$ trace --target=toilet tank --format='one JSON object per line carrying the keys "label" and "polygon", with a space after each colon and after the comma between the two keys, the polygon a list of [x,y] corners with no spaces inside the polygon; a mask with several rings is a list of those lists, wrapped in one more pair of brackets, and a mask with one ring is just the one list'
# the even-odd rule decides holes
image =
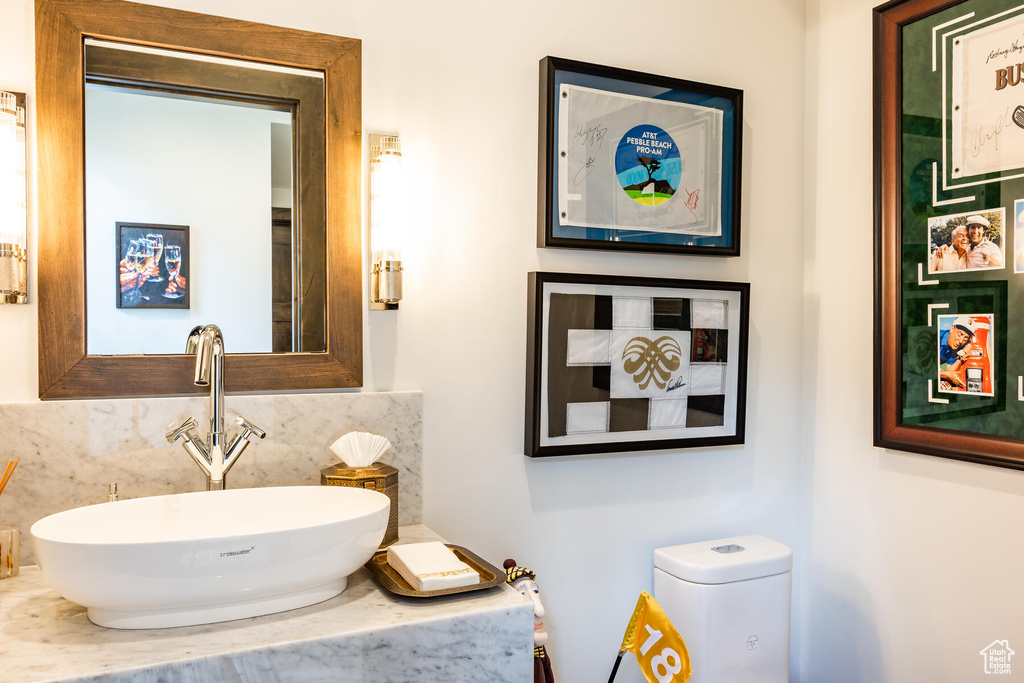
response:
{"label": "toilet tank", "polygon": [[790,622],[792,551],[781,543],[759,536],[750,535],[660,548],[654,551],[654,596],[687,644],[693,671],[688,683],[787,683],[789,677]]}

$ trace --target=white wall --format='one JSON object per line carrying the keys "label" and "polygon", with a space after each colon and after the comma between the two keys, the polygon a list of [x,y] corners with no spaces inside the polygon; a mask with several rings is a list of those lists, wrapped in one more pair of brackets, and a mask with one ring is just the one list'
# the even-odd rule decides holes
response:
{"label": "white wall", "polygon": [[33,123],[34,111],[34,14],[33,3],[27,0],[0,0],[0,22],[4,27],[5,38],[0,45],[0,88],[28,93],[28,138],[29,153],[27,182],[29,186],[28,219],[30,224],[29,243],[30,260],[29,271],[30,304],[0,306],[0,357],[8,359],[8,368],[0,384],[0,401],[31,400],[37,396],[37,312],[35,302],[36,291],[35,254],[35,144]]}
{"label": "white wall", "polygon": [[[663,3],[656,13],[630,10],[619,1],[444,3],[440,6],[387,3],[375,11],[406,19],[377,27],[365,9],[353,9],[364,50],[364,130],[399,131],[420,214],[419,237],[406,258],[406,297],[398,314],[370,314],[368,376],[376,389],[416,387],[424,389],[425,521],[447,537],[477,550],[496,563],[511,556],[535,570],[549,615],[550,651],[559,681],[578,683],[606,680],[639,590],[652,590],[652,550],[657,547],[742,533],[761,533],[799,549],[800,399],[802,300],[804,3],[779,0]],[[747,446],[734,448],[532,460],[523,457],[526,273],[533,269],[751,281],[752,301]],[[743,257],[734,260],[535,248],[539,58],[552,55],[744,88]],[[639,681],[635,666],[626,662],[617,680]]]}
{"label": "white wall", "polygon": [[[1020,579],[1024,565],[1024,473],[872,447],[872,172],[871,9],[876,0],[812,0],[808,1],[807,180],[807,230],[805,238],[804,451],[808,461],[803,488],[810,494],[804,512],[805,588],[802,607],[801,680],[842,682],[966,681],[985,680],[980,651],[994,640],[1008,639],[1012,649],[1024,654],[1024,588]],[[1018,681],[1024,661],[1011,660]]]}
{"label": "white wall", "polygon": [[[86,157],[87,349],[90,354],[180,353],[191,328],[213,322],[222,329],[230,352],[260,353],[272,351],[271,230],[271,125],[290,122],[290,113],[217,102],[160,97],[101,87],[87,87],[86,92]],[[188,226],[187,283],[190,292],[188,309],[148,309],[116,308],[116,222]]]}
{"label": "white wall", "polygon": [[[360,4],[302,0],[285,5],[267,0],[175,0],[176,7],[363,39],[363,130],[401,134],[417,224],[406,254],[406,296],[399,311],[365,313],[366,388],[424,390],[425,521],[452,541],[472,548],[496,564],[509,556],[536,570],[545,603],[556,675],[564,683],[605,680],[639,591],[652,589],[651,554],[656,547],[743,533],[760,533],[801,551],[803,311],[805,16],[804,0],[734,0],[668,3],[653,13],[609,0],[420,3],[409,0]],[[747,438],[746,446],[666,452],[530,460],[522,456],[527,272],[543,270],[752,282]],[[547,54],[741,88],[745,91],[742,213],[743,257],[731,259],[536,249],[538,61]],[[1,400],[32,400],[35,396],[35,306],[25,313],[0,310],[0,319],[13,338],[0,340],[13,364],[29,368],[0,389]],[[29,0],[0,0],[0,24],[18,27],[12,44],[0,45],[0,78],[31,85],[31,5]],[[804,614],[797,590],[794,628],[798,643]],[[638,681],[634,666],[621,669],[618,681]]]}

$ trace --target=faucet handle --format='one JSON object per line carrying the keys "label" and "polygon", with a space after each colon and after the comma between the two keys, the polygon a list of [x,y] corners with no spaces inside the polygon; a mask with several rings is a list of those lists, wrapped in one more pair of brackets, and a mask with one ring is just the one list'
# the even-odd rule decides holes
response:
{"label": "faucet handle", "polygon": [[166,438],[169,443],[173,443],[191,429],[197,428],[198,424],[194,417],[190,416],[180,425],[176,428],[172,429],[165,434]]}
{"label": "faucet handle", "polygon": [[241,426],[244,430],[240,438],[248,439],[251,434],[256,436],[260,439],[265,438],[266,432],[250,422],[242,416],[238,416],[236,419],[236,423]]}

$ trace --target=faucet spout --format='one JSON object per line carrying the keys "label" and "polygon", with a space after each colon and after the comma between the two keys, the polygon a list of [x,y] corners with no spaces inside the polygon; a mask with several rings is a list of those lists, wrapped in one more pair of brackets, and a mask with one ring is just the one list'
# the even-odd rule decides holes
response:
{"label": "faucet spout", "polygon": [[[211,381],[221,379],[223,372],[223,358],[224,348],[223,335],[217,326],[211,324],[201,328],[194,328],[186,343],[186,352],[192,352],[196,354],[196,362],[194,378],[194,383],[199,386],[211,385]],[[220,359],[220,368],[215,362]]]}
{"label": "faucet spout", "polygon": [[216,463],[223,460],[224,420],[224,389],[223,385],[224,369],[224,347],[223,336],[217,325],[210,325],[194,329],[190,335],[186,344],[186,350],[195,347],[196,360],[194,382],[198,386],[210,386],[210,423],[207,442],[207,451],[214,462],[214,470],[218,469]]}

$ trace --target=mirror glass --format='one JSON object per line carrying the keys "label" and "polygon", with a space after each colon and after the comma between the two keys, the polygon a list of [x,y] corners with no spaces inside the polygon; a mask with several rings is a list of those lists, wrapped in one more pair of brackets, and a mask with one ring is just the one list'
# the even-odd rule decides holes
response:
{"label": "mirror glass", "polygon": [[[302,165],[297,163],[301,143],[297,143],[299,98],[286,92],[269,92],[258,85],[267,81],[293,81],[302,92],[320,93],[322,107],[323,73],[93,40],[85,41],[85,162],[86,352],[97,355],[181,354],[190,329],[214,321],[223,331],[231,353],[270,353],[325,350],[323,323],[308,325],[309,319],[324,318],[323,242],[301,238],[305,227],[314,236],[317,228],[292,217],[312,219],[299,210]],[[294,324],[304,315],[308,324]],[[310,287],[322,290],[311,297]]]}

